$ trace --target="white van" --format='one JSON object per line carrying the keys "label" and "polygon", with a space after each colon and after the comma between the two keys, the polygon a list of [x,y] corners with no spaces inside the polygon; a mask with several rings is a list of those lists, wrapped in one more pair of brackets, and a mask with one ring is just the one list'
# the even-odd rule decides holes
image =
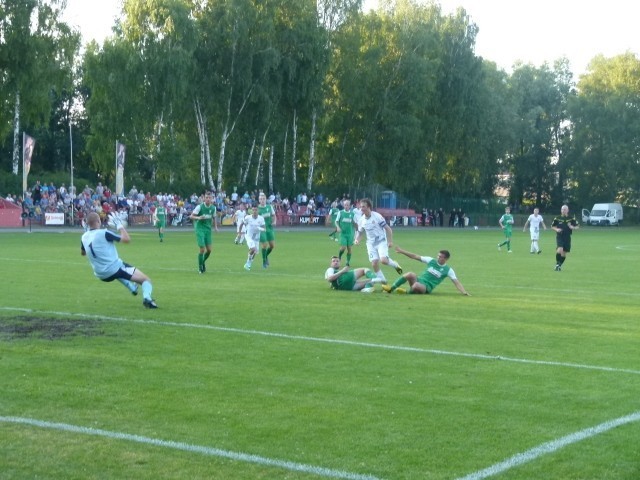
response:
{"label": "white van", "polygon": [[622,224],[623,218],[623,209],[620,203],[595,203],[590,212],[585,209],[582,210],[583,224],[606,226],[613,225],[618,226]]}

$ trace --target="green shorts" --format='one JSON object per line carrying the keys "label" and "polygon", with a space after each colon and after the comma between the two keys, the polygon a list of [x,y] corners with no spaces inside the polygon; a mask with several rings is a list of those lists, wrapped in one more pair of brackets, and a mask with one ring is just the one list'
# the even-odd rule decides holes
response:
{"label": "green shorts", "polygon": [[353,246],[354,242],[354,235],[352,234],[345,234],[341,233],[340,236],[340,245],[346,247]]}
{"label": "green shorts", "polygon": [[158,228],[165,228],[166,226],[166,219],[162,220],[157,220],[155,223],[155,227]]}
{"label": "green shorts", "polygon": [[261,243],[265,243],[275,241],[275,234],[274,230],[271,228],[265,231],[260,233],[260,241]]}
{"label": "green shorts", "polygon": [[200,248],[203,248],[212,244],[212,233],[210,229],[208,230],[196,229],[196,235],[197,243]]}
{"label": "green shorts", "polygon": [[356,279],[354,271],[348,271],[340,276],[337,280],[337,290],[343,290],[352,291],[356,283]]}

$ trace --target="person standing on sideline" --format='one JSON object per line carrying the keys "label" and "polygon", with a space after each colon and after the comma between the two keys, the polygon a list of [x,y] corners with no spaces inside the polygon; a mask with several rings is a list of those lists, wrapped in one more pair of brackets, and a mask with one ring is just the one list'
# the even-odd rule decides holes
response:
{"label": "person standing on sideline", "polygon": [[551,228],[556,232],[556,242],[557,246],[556,255],[556,262],[555,271],[561,271],[562,266],[566,259],[566,255],[571,251],[571,237],[573,230],[580,229],[575,217],[569,217],[569,208],[566,204],[561,207],[561,212],[560,216],[554,218]]}
{"label": "person standing on sideline", "polygon": [[325,279],[331,284],[331,288],[336,290],[353,291],[360,291],[363,293],[370,293],[374,291],[373,283],[380,283],[381,280],[368,268],[359,268],[352,270],[347,266],[340,268],[340,259],[336,256],[332,256],[329,267],[325,273]]}
{"label": "person standing on sideline", "polygon": [[393,233],[391,228],[382,216],[378,212],[372,211],[372,203],[370,199],[366,198],[360,200],[360,208],[362,213],[353,245],[358,245],[360,236],[362,232],[366,232],[368,257],[377,276],[385,284],[386,279],[380,268],[380,263],[393,267],[400,276],[402,273],[402,269],[399,264],[389,257],[389,250],[393,245]]}
{"label": "person standing on sideline", "polygon": [[275,236],[274,227],[276,223],[276,214],[272,204],[267,204],[265,193],[261,191],[259,194],[259,200],[258,213],[265,219],[265,231],[261,232],[260,237],[262,258],[263,260],[263,268],[267,268],[269,265],[268,257],[275,247]]}
{"label": "person standing on sideline", "polygon": [[254,206],[252,209],[252,214],[244,217],[243,222],[246,232],[246,239],[249,250],[247,260],[243,268],[248,271],[251,269],[251,265],[260,245],[260,233],[265,231],[265,221],[263,217],[258,214],[258,207]]}
{"label": "person standing on sideline", "polygon": [[352,248],[354,241],[354,213],[351,207],[351,203],[349,199],[345,199],[343,202],[343,210],[339,210],[339,212],[334,223],[338,233],[340,234],[340,247],[338,257],[340,262],[345,251],[347,252],[346,257],[346,266],[349,267],[352,255]]}
{"label": "person standing on sideline", "polygon": [[544,222],[543,217],[539,213],[539,208],[534,208],[533,214],[530,215],[525,223],[523,228],[523,232],[526,232],[527,225],[529,225],[531,242],[530,253],[533,254],[535,253],[540,254],[542,253],[538,243],[540,235],[540,225],[546,230],[546,226]]}
{"label": "person standing on sideline", "polygon": [[211,254],[212,248],[212,222],[216,232],[218,232],[217,211],[216,207],[212,202],[212,193],[205,193],[204,202],[197,205],[191,213],[190,217],[194,222],[194,226],[197,243],[199,248],[198,261],[198,271],[201,274],[206,272],[206,261]]}
{"label": "person standing on sideline", "polygon": [[111,214],[109,218],[118,232],[117,234],[105,229],[101,229],[101,219],[97,213],[92,212],[87,215],[86,224],[88,229],[81,237],[81,255],[87,257],[93,269],[95,276],[104,282],[110,282],[116,279],[125,286],[134,296],[138,295],[138,286],[141,286],[143,298],[143,306],[152,309],[159,308],[151,295],[153,288],[150,278],[140,270],[126,263],[119,258],[115,242],[129,243],[131,239],[123,224],[117,215]]}
{"label": "person standing on sideline", "polygon": [[512,227],[514,223],[514,219],[510,207],[506,207],[504,213],[499,220],[499,224],[503,230],[506,240],[498,244],[498,250],[500,251],[502,246],[507,245],[508,253],[512,253],[511,246],[512,231]]}
{"label": "person standing on sideline", "polygon": [[166,228],[167,212],[163,201],[159,201],[157,206],[153,213],[153,222],[154,226],[158,229],[158,233],[160,242],[163,242],[164,236],[164,229]]}
{"label": "person standing on sideline", "polygon": [[338,215],[341,210],[338,207],[337,200],[331,203],[331,207],[329,211],[330,225],[334,230],[329,234],[329,238],[334,240],[334,241],[338,242],[336,235],[339,231],[336,224],[336,219]]}
{"label": "person standing on sideline", "polygon": [[[387,285],[382,285],[383,291],[390,293],[394,291],[400,293],[423,294],[430,294],[446,277],[450,278],[460,293],[466,296],[470,296],[458,279],[453,269],[447,264],[450,254],[448,250],[440,250],[436,258],[425,256],[421,256],[404,250],[396,246],[396,252],[426,264],[427,266],[423,273],[419,275],[413,272],[408,272],[396,280],[391,286]],[[409,283],[409,291],[399,287],[407,282]]]}
{"label": "person standing on sideline", "polygon": [[244,242],[246,231],[246,226],[244,220],[247,214],[244,205],[240,204],[242,205],[238,205],[234,213],[234,221],[236,228],[237,233],[235,238],[234,243],[240,245]]}

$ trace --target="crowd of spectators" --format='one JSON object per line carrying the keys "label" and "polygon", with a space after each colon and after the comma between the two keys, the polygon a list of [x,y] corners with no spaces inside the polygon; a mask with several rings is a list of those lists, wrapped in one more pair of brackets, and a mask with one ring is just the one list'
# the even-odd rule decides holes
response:
{"label": "crowd of spectators", "polygon": [[[130,218],[137,218],[136,224],[150,223],[152,214],[159,202],[163,202],[168,214],[168,225],[178,226],[189,223],[189,215],[196,205],[203,201],[203,194],[194,193],[186,197],[173,193],[165,192],[152,193],[138,190],[134,184],[126,195],[116,197],[109,188],[100,182],[95,186],[85,185],[84,188],[68,187],[63,183],[59,186],[38,180],[27,192],[24,199],[14,194],[6,195],[5,201],[13,203],[22,208],[24,213],[30,213],[35,222],[44,223],[44,213],[63,213],[67,225],[80,225],[89,212],[95,212],[106,222],[109,213],[117,212]],[[267,202],[273,205],[276,212],[282,218],[288,218],[291,224],[300,216],[323,217],[327,215],[332,204],[340,207],[344,199],[349,198],[346,194],[332,201],[327,201],[322,193],[309,195],[304,191],[291,198],[284,196],[278,192],[267,195]],[[236,209],[242,205],[247,209],[257,204],[260,190],[246,191],[241,195],[235,187],[230,195],[223,191],[213,192],[215,204],[219,213],[221,223],[228,218],[230,222]]]}

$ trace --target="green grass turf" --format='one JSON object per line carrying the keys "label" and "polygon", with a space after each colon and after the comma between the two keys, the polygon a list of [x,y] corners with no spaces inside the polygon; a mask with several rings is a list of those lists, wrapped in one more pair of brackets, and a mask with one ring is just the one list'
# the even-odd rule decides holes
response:
{"label": "green grass turf", "polygon": [[[415,253],[433,256],[444,247],[453,253],[449,262],[472,297],[463,297],[447,279],[431,296],[368,294],[332,291],[322,276],[338,246],[328,239],[326,229],[277,230],[277,246],[265,271],[257,259],[251,272],[243,271],[247,247],[234,245],[231,229],[214,234],[214,250],[205,275],[197,274],[197,248],[192,230],[169,229],[162,245],[153,230],[132,230],[132,244],[117,246],[121,257],[151,276],[159,310],[147,310],[118,283],[105,284],[94,278],[87,260],[79,255],[80,232],[0,232],[1,297],[0,310],[0,473],[2,479],[42,478],[65,479],[307,479],[318,478],[459,479],[546,443],[640,411],[639,299],[637,266],[640,259],[639,229],[582,228],[573,234],[573,249],[561,272],[554,272],[555,235],[550,230],[542,234],[542,255],[529,255],[529,236],[515,228],[512,254],[496,251],[503,234],[497,229],[395,229],[395,243]],[[505,470],[496,479],[636,479],[640,477],[640,422],[633,421]],[[365,245],[355,246],[352,266],[368,266]],[[406,271],[423,271],[421,263],[393,254]],[[188,445],[184,451],[168,443],[156,445],[136,441],[126,435]],[[63,430],[52,423],[88,428],[85,432]],[[15,422],[13,417],[51,423],[29,425]],[[382,267],[389,281],[398,277],[391,267]],[[232,458],[217,456],[213,448],[232,453]],[[257,455],[255,463],[242,455]]]}

